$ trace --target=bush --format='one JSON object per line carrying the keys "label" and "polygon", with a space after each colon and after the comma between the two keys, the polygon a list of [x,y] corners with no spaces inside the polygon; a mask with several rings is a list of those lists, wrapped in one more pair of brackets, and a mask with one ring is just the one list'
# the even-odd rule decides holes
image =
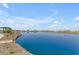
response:
{"label": "bush", "polygon": [[3,30],[4,33],[8,33],[12,34],[12,29],[8,28],[5,28],[7,29]]}
{"label": "bush", "polygon": [[10,52],[10,54],[15,54],[15,52]]}

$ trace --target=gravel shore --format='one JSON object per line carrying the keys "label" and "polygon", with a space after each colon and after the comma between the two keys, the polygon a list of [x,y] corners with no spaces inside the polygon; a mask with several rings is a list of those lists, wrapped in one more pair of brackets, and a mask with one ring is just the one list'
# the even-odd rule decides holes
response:
{"label": "gravel shore", "polygon": [[30,53],[22,48],[22,47],[17,44],[16,44],[13,42],[9,43],[0,44],[0,55],[31,55],[31,53]]}
{"label": "gravel shore", "polygon": [[16,43],[16,39],[20,34],[20,32],[14,31],[13,35],[12,33],[11,35],[6,33],[0,34],[0,55],[33,55],[27,51],[18,44]]}

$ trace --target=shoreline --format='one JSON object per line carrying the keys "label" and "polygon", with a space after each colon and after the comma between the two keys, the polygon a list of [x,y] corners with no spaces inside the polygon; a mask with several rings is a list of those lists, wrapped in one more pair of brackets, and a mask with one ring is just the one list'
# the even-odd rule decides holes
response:
{"label": "shoreline", "polygon": [[20,45],[17,43],[15,44],[20,47],[25,53],[27,55],[33,55],[33,54],[26,50]]}
{"label": "shoreline", "polygon": [[[79,35],[79,33],[71,32],[70,33],[65,33],[65,32],[42,32],[42,33],[58,33],[58,34],[72,34],[72,35]],[[35,33],[35,32],[27,32],[27,33]],[[36,33],[39,33],[39,32],[36,32]],[[41,32],[41,31],[40,31]]]}
{"label": "shoreline", "polygon": [[24,49],[24,48],[19,45],[21,44],[16,43],[16,39],[20,37],[22,34],[19,33],[21,32],[14,31],[14,33],[12,35],[8,34],[4,34],[3,32],[4,37],[1,37],[0,40],[0,55],[33,55],[28,51]]}
{"label": "shoreline", "polygon": [[24,50],[21,46],[13,42],[8,43],[0,44],[0,55],[31,55],[28,51]]}
{"label": "shoreline", "polygon": [[15,44],[19,46],[24,52],[25,50],[25,54],[31,55],[33,54],[23,48],[20,44],[16,43],[17,38],[21,37],[22,35],[23,34],[19,34],[14,41],[15,41]]}
{"label": "shoreline", "polygon": [[15,40],[15,44],[19,46],[24,52],[25,50],[25,54],[26,53],[29,55],[33,55],[33,54],[23,48],[20,44],[16,43],[17,38],[21,37],[22,35],[23,34],[19,34],[16,38]]}

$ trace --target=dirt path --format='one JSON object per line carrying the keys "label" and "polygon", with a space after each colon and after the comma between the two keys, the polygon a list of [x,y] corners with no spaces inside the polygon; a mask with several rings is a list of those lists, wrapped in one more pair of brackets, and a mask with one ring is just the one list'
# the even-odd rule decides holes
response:
{"label": "dirt path", "polygon": [[2,40],[4,41],[0,41],[0,44],[6,43],[10,43],[14,41],[10,40]]}
{"label": "dirt path", "polygon": [[2,34],[0,34],[0,38],[4,37],[4,35]]}

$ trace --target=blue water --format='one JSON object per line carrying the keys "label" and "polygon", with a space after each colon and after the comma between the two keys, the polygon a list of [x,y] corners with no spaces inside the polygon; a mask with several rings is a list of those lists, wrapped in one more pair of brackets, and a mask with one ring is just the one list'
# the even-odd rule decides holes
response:
{"label": "blue water", "polygon": [[27,50],[31,53],[35,55],[79,55],[79,35],[65,34],[56,33],[42,32],[35,32],[37,33],[31,32],[29,33],[25,32],[20,33],[23,35],[17,39],[16,42],[21,45],[21,46]]}

